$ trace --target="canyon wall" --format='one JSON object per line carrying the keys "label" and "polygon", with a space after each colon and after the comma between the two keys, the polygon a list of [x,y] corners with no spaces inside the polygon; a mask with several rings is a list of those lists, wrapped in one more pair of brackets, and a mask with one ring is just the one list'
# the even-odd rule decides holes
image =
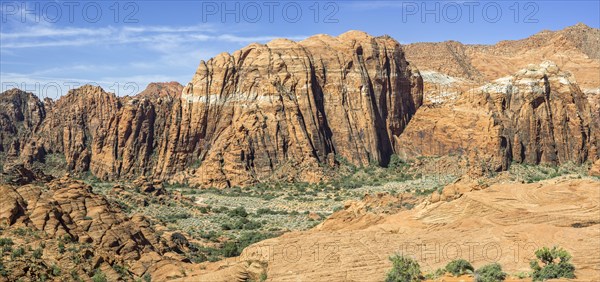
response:
{"label": "canyon wall", "polygon": [[[192,79],[185,87],[176,83],[152,83],[141,93],[132,97],[118,97],[97,87],[87,85],[71,91],[56,101],[40,101],[35,95],[15,89],[0,94],[0,160],[4,165],[44,163],[47,156],[54,154],[64,156],[65,170],[81,174],[89,173],[104,180],[134,178],[143,175],[161,179],[210,187],[245,186],[257,182],[274,180],[315,182],[328,179],[341,163],[387,165],[392,155],[397,154],[402,158],[456,154],[466,154],[476,173],[505,170],[513,162],[556,165],[567,162],[581,163],[599,159],[598,96],[593,90],[598,83],[590,74],[572,67],[576,64],[599,74],[599,60],[590,45],[595,44],[598,30],[579,25],[556,32],[543,32],[524,40],[502,42],[492,46],[466,45],[457,42],[402,45],[388,36],[374,37],[360,31],[351,31],[336,37],[317,35],[298,42],[280,39],[264,44],[252,44],[231,54],[223,53],[207,61],[202,61]],[[499,61],[523,60],[535,63],[512,73],[513,65],[491,63],[491,57]],[[547,57],[555,58],[557,53],[573,54],[570,60],[556,63],[538,61]],[[565,43],[569,38],[586,41],[579,43]],[[518,55],[525,48],[530,57]],[[480,67],[485,60],[490,63],[488,68]],[[452,91],[439,87],[450,86]],[[488,54],[483,61],[480,54]]]}

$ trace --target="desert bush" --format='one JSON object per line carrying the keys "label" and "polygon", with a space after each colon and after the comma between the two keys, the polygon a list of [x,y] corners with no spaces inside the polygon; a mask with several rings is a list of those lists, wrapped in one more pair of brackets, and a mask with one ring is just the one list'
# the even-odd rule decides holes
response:
{"label": "desert bush", "polygon": [[427,196],[438,190],[436,188],[432,188],[430,189],[416,189],[415,194],[415,195],[420,196]]}
{"label": "desert bush", "polygon": [[210,212],[211,210],[211,206],[203,206],[199,208],[199,211],[204,214],[206,214]]}
{"label": "desert bush", "polygon": [[216,213],[225,213],[229,212],[229,209],[226,207],[222,206],[222,207],[217,208],[213,210]]}
{"label": "desert bush", "polygon": [[224,223],[221,225],[221,229],[226,231],[233,230],[235,229],[235,225],[234,227],[231,223]]}
{"label": "desert bush", "polygon": [[392,156],[391,154],[390,160],[388,166],[389,168],[394,169],[403,168],[401,167],[407,166],[406,162],[399,157],[398,155],[394,154]]}
{"label": "desert bush", "polygon": [[269,233],[265,233],[253,231],[249,231],[251,232],[246,232],[242,233],[238,239],[225,242],[221,249],[222,255],[225,257],[231,257],[240,255],[243,250],[250,245],[260,241],[262,241],[273,237],[277,234]]}
{"label": "desert bush", "polygon": [[185,219],[192,217],[189,213],[185,212],[176,212],[178,213],[173,213],[165,215],[159,215],[158,217],[159,219],[168,223],[174,223],[178,221],[178,220]]}
{"label": "desert bush", "polygon": [[259,208],[256,212],[257,215],[272,215],[283,214],[281,215],[287,214],[287,211],[281,211],[273,210],[269,208]]}
{"label": "desert bush", "polygon": [[36,259],[41,259],[41,258],[43,254],[43,250],[40,248],[39,248],[33,251],[33,257]]}
{"label": "desert bush", "polygon": [[570,261],[572,257],[566,250],[554,246],[552,249],[544,247],[535,252],[536,258],[529,263],[532,269],[532,277],[533,281],[541,281],[549,279],[562,278],[575,278],[575,267]]}
{"label": "desert bush", "polygon": [[66,234],[61,237],[59,237],[59,240],[60,242],[69,243],[73,241],[73,238],[68,234]]}
{"label": "desert bush", "polygon": [[226,242],[225,242],[222,248],[222,253],[224,257],[232,257],[236,256],[240,254],[240,252],[236,243],[232,241],[228,241]]}
{"label": "desert bush", "polygon": [[208,257],[203,253],[197,252],[190,252],[187,257],[191,260],[190,261],[194,263],[199,263],[203,262],[208,261]]}
{"label": "desert bush", "polygon": [[474,270],[473,266],[467,261],[463,259],[457,259],[448,263],[445,268],[447,272],[451,273],[455,276],[460,276],[465,274],[472,273]]}
{"label": "desert bush", "polygon": [[267,278],[267,274],[266,272],[262,272],[259,277],[259,281],[262,282],[266,281],[268,277]]}
{"label": "desert bush", "polygon": [[70,274],[72,281],[82,281],[76,269],[72,269],[70,272]]}
{"label": "desert bush", "polygon": [[0,259],[0,276],[5,277],[7,277],[9,274],[9,270],[6,269],[2,261]]}
{"label": "desert bush", "polygon": [[246,223],[244,223],[243,228],[245,230],[254,230],[259,229],[262,225],[262,223],[255,221],[249,221]]}
{"label": "desert bush", "polygon": [[245,248],[248,246],[257,242],[265,240],[276,236],[276,234],[267,232],[259,232],[253,231],[251,232],[245,232],[241,234],[238,240],[238,244],[240,249],[240,252]]}
{"label": "desert bush", "polygon": [[445,269],[441,268],[438,268],[438,269],[432,272],[427,273],[425,276],[426,279],[430,280],[434,280],[442,276],[446,273]]}
{"label": "desert bush", "polygon": [[502,271],[502,267],[497,263],[494,263],[483,266],[475,271],[475,282],[491,282],[504,281],[506,277],[506,273]]}
{"label": "desert bush", "polygon": [[13,250],[11,254],[11,259],[13,259],[17,258],[21,256],[25,253],[25,249],[21,247],[18,248]]}
{"label": "desert bush", "polygon": [[531,275],[529,272],[519,272],[515,274],[514,275],[514,276],[520,279],[524,279],[532,276]]}
{"label": "desert bush", "polygon": [[22,237],[28,235],[30,232],[30,230],[25,228],[18,228],[14,230],[13,229],[12,233],[18,236]]}
{"label": "desert bush", "polygon": [[63,242],[59,242],[58,245],[59,254],[60,252],[61,254],[65,252],[65,246]]}
{"label": "desert bush", "polygon": [[95,273],[93,277],[92,276],[92,281],[95,282],[106,282],[108,281],[106,276],[102,271],[98,269]]}
{"label": "desert bush", "polygon": [[129,273],[127,269],[123,266],[116,264],[115,263],[112,267],[114,271],[115,270],[118,273],[119,277],[126,280],[126,279],[129,275]]}
{"label": "desert bush", "polygon": [[53,264],[51,267],[52,275],[56,277],[56,276],[60,276],[62,271],[61,270],[56,264]]}
{"label": "desert bush", "polygon": [[222,224],[221,227],[224,230],[252,230],[259,229],[262,225],[261,223],[256,221],[250,220],[244,217],[243,217],[238,220],[231,222]]}
{"label": "desert bush", "polygon": [[396,254],[390,257],[389,259],[392,263],[392,269],[387,273],[386,282],[408,282],[421,281],[422,279],[420,268],[420,266],[417,261],[411,258]]}
{"label": "desert bush", "polygon": [[214,231],[210,231],[208,232],[201,232],[200,235],[201,238],[206,239],[210,241],[216,242],[219,236],[220,235],[216,232]]}
{"label": "desert bush", "polygon": [[0,246],[12,246],[14,243],[11,238],[0,238]]}

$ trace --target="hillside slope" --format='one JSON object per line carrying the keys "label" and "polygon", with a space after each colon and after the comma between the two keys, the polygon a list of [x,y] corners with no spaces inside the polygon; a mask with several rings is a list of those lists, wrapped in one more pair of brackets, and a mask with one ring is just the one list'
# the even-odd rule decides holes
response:
{"label": "hillside slope", "polygon": [[245,249],[240,257],[215,263],[193,273],[187,278],[216,281],[239,281],[234,277],[242,277],[251,270],[244,266],[254,264],[266,265],[268,278],[277,281],[382,281],[391,266],[388,257],[397,252],[417,258],[424,271],[434,271],[454,259],[461,258],[469,259],[476,268],[498,260],[506,272],[512,274],[529,271],[529,262],[537,248],[556,245],[563,247],[571,253],[576,270],[577,281],[597,281],[600,277],[600,258],[598,254],[598,242],[600,238],[600,183],[596,180],[571,179],[567,177],[530,184],[495,184],[486,189],[467,193],[454,201],[424,202],[413,209],[395,214],[380,214],[373,212],[377,207],[386,205],[385,198],[367,198],[363,201],[347,203],[345,209],[334,214],[323,223],[310,231],[289,233],[279,237],[260,242]]}

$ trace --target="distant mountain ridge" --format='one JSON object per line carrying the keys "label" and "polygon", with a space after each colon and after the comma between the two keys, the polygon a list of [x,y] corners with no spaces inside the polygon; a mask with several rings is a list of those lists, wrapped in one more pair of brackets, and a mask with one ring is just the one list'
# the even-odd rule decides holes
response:
{"label": "distant mountain ridge", "polygon": [[524,39],[501,41],[494,45],[466,44],[455,41],[450,41],[435,43],[416,43],[403,46],[408,61],[416,65],[421,71],[430,70],[446,74],[454,77],[481,82],[488,82],[513,73],[524,68],[529,64],[538,64],[545,60],[550,60],[556,63],[561,69],[573,73],[577,81],[584,90],[600,88],[600,42],[600,29],[592,28],[584,24],[580,23],[558,31],[543,31]]}

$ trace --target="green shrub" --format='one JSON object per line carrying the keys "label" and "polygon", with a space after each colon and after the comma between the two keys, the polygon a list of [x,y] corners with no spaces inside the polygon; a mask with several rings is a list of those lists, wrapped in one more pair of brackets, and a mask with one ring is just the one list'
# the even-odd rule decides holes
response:
{"label": "green shrub", "polygon": [[259,208],[256,212],[257,215],[276,215],[280,214],[282,215],[287,214],[287,211],[283,210],[273,210],[269,208]]}
{"label": "green shrub", "polygon": [[29,231],[23,228],[18,228],[12,231],[13,233],[14,234],[19,236],[22,237],[26,235],[27,235],[28,232]]}
{"label": "green shrub", "polygon": [[239,250],[238,252],[238,247],[236,243],[231,241],[227,241],[223,246],[222,251],[223,256],[226,257],[234,257],[240,254]]}
{"label": "green shrub", "polygon": [[70,275],[73,281],[82,281],[81,277],[80,279],[78,272],[76,271],[78,270],[72,269],[70,273]]}
{"label": "green shrub", "polygon": [[179,213],[169,214],[168,215],[162,216],[158,216],[158,218],[168,223],[174,223],[181,219],[186,219],[192,217],[189,213],[183,212]]}
{"label": "green shrub", "polygon": [[494,263],[483,266],[475,271],[475,282],[491,282],[504,281],[506,277],[506,273],[502,271],[502,267],[497,263]]}
{"label": "green shrub", "polygon": [[199,208],[199,210],[201,213],[206,214],[210,212],[211,208],[211,206],[203,206]]}
{"label": "green shrub", "polygon": [[202,232],[200,233],[200,237],[207,240],[215,242],[218,241],[219,234],[217,232],[213,231],[208,231],[210,232]]}
{"label": "green shrub", "polygon": [[66,234],[61,237],[59,237],[59,239],[61,242],[68,243],[73,241],[73,238],[68,234]]}
{"label": "green shrub", "polygon": [[535,254],[537,259],[531,260],[530,265],[533,271],[532,276],[533,281],[541,281],[549,279],[562,278],[575,278],[574,272],[575,268],[573,264],[570,261],[572,257],[566,250],[555,246],[551,249],[544,247],[536,251]]}
{"label": "green shrub", "polygon": [[520,279],[522,279],[526,278],[531,277],[531,274],[528,272],[519,272],[515,274],[516,277]]}
{"label": "green shrub", "polygon": [[243,250],[250,245],[255,243],[261,241],[271,238],[276,235],[272,233],[265,233],[254,231],[248,231],[250,232],[245,232],[241,234],[237,240],[231,240],[224,243],[221,249],[221,255],[225,257],[232,257],[240,255]]}
{"label": "green shrub", "polygon": [[10,246],[14,245],[14,244],[11,238],[0,238],[0,246]]}
{"label": "green shrub", "polygon": [[146,273],[143,277],[144,281],[147,282],[151,282],[151,275],[148,273]]}
{"label": "green shrub", "polygon": [[188,259],[189,258],[191,262],[195,263],[199,263],[203,262],[208,261],[208,257],[204,254],[203,253],[199,253],[195,252],[188,255]]}
{"label": "green shrub", "polygon": [[474,270],[473,266],[467,261],[463,259],[458,259],[450,262],[445,266],[446,271],[451,273],[455,276],[460,276],[465,274],[472,273]]}
{"label": "green shrub", "polygon": [[387,273],[386,282],[408,282],[421,281],[422,279],[420,268],[420,265],[414,259],[397,254],[389,258],[393,265],[391,270]]}
{"label": "green shrub", "polygon": [[57,265],[53,264],[51,267],[52,275],[55,276],[60,276],[61,274],[61,270]]}
{"label": "green shrub", "polygon": [[21,247],[18,248],[12,251],[11,256],[12,259],[22,256],[25,252],[25,249]]}
{"label": "green shrub", "polygon": [[271,233],[267,232],[261,232],[251,231],[249,232],[245,232],[241,234],[238,240],[239,249],[240,253],[245,248],[250,245],[260,241],[275,237],[276,234]]}
{"label": "green shrub", "polygon": [[127,278],[129,274],[128,270],[124,267],[120,265],[116,264],[115,263],[112,267],[119,275],[119,277],[123,278]]}
{"label": "green shrub", "polygon": [[394,154],[392,155],[391,155],[388,167],[392,169],[396,169],[401,168],[404,166],[406,166],[406,162],[399,157],[398,155]]}
{"label": "green shrub", "polygon": [[63,242],[59,242],[58,245],[58,250],[60,254],[61,252],[61,254],[65,252],[65,246]]}
{"label": "green shrub", "polygon": [[36,259],[41,259],[41,258],[43,254],[43,250],[40,248],[39,248],[33,251],[33,257]]}
{"label": "green shrub", "polygon": [[0,276],[5,277],[7,277],[9,274],[9,270],[6,269],[2,261],[0,259]]}
{"label": "green shrub", "polygon": [[252,230],[259,229],[262,225],[262,223],[255,221],[249,221],[243,225],[243,229],[246,230]]}
{"label": "green shrub", "polygon": [[248,214],[245,209],[246,208],[240,207],[236,208],[235,209],[228,212],[228,216],[233,217],[242,217],[244,218],[248,216]]}
{"label": "green shrub", "polygon": [[441,268],[439,268],[433,272],[427,273],[425,276],[426,279],[430,280],[434,280],[438,278],[443,276],[446,272],[445,269]]}
{"label": "green shrub", "polygon": [[95,273],[93,277],[92,276],[92,281],[95,282],[106,282],[108,281],[106,276],[102,271],[98,269]]}

